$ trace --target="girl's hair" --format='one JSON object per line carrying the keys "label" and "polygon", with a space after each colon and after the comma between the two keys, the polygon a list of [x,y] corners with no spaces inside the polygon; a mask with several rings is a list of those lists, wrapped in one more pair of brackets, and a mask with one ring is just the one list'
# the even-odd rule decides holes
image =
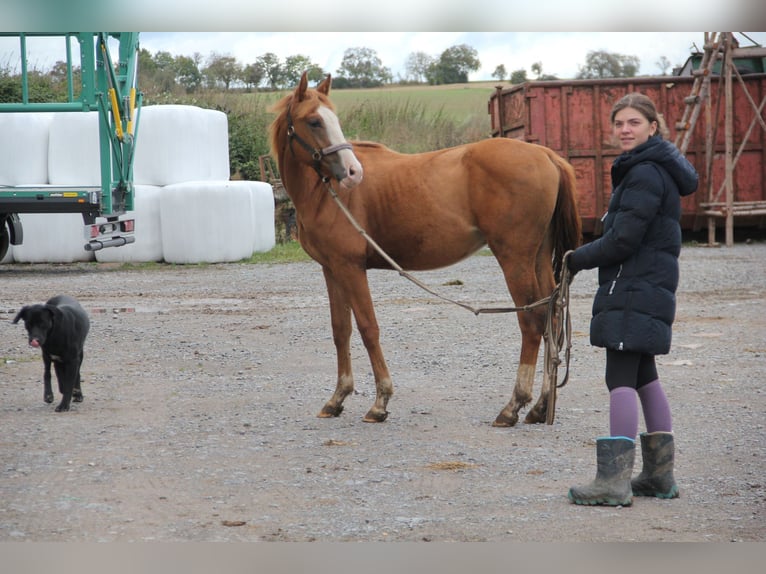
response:
{"label": "girl's hair", "polygon": [[658,129],[655,136],[666,138],[669,133],[663,116],[657,110],[652,100],[647,96],[637,92],[633,92],[624,96],[614,104],[610,117],[610,122],[613,123],[616,114],[620,111],[626,108],[631,108],[636,110],[640,113],[650,122],[657,122]]}

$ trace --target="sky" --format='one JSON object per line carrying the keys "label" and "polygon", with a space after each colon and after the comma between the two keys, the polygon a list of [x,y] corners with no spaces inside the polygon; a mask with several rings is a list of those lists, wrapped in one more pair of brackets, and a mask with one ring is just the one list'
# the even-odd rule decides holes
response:
{"label": "sky", "polygon": [[[601,50],[640,58],[639,74],[659,74],[658,61],[664,55],[674,67],[684,63],[696,45],[701,50],[705,34],[694,30],[766,28],[762,0],[731,0],[702,3],[698,0],[643,0],[639,3],[621,3],[610,0],[390,0],[280,0],[276,2],[245,0],[72,0],[52,4],[49,0],[3,0],[3,17],[0,21],[0,69],[14,65],[14,49],[18,60],[18,39],[1,37],[3,31],[25,30],[38,31],[82,29],[141,30],[140,45],[153,54],[160,51],[189,56],[198,53],[205,59],[214,53],[233,56],[244,65],[271,51],[283,61],[287,56],[304,55],[329,73],[335,74],[347,49],[361,47],[373,49],[385,67],[390,69],[395,80],[404,75],[406,59],[412,52],[423,52],[435,58],[452,45],[466,44],[476,49],[482,66],[469,80],[491,80],[496,67],[502,63],[508,73],[524,68],[532,79],[531,65],[540,61],[543,73],[565,79],[575,77],[590,52]],[[63,40],[28,45],[30,65],[41,70],[64,57]],[[766,32],[746,33],[756,42],[766,46]],[[742,46],[752,42],[739,35]]]}
{"label": "sky", "polygon": [[[394,80],[406,77],[406,60],[413,52],[423,52],[435,58],[451,46],[466,44],[476,49],[482,68],[468,76],[470,81],[494,80],[492,75],[498,65],[503,64],[508,75],[519,69],[525,69],[530,79],[535,77],[530,66],[541,61],[543,73],[565,79],[574,78],[585,63],[590,51],[603,51],[638,57],[640,62],[639,75],[655,75],[662,72],[657,63],[664,55],[672,66],[681,66],[693,51],[703,49],[705,32],[389,32],[383,31],[361,32],[232,32],[216,31],[176,32],[141,32],[139,45],[153,54],[164,50],[174,55],[192,56],[198,52],[205,60],[214,54],[233,56],[240,64],[249,64],[265,53],[272,52],[284,61],[287,56],[304,55],[327,72],[336,76],[346,50],[352,48],[368,48],[374,50],[384,66],[391,70]],[[44,70],[56,61],[66,59],[63,39],[30,38],[27,48],[31,67]],[[0,38],[0,65],[13,68],[18,59],[18,40],[14,38]],[[766,46],[766,32],[734,33],[743,47],[757,42]]]}
{"label": "sky", "polygon": [[[674,67],[682,65],[695,48],[701,50],[704,44],[704,32],[416,32],[272,32],[142,33],[141,46],[153,54],[159,51],[167,51],[175,55],[193,55],[196,51],[206,59],[212,53],[234,56],[240,63],[249,64],[265,53],[272,52],[283,61],[287,56],[304,55],[327,72],[335,74],[347,49],[364,47],[374,50],[384,66],[390,69],[395,79],[406,77],[406,60],[413,52],[423,52],[435,58],[451,46],[465,44],[477,50],[481,68],[468,76],[470,81],[491,80],[497,65],[503,64],[508,74],[524,68],[532,79],[531,65],[542,61],[542,72],[562,78],[574,78],[585,63],[589,52],[603,50],[608,52],[638,57],[641,63],[639,74],[658,74],[662,71],[656,64],[664,55]],[[751,40],[739,35],[740,45],[750,45],[754,41],[766,46],[766,32],[746,33]]]}

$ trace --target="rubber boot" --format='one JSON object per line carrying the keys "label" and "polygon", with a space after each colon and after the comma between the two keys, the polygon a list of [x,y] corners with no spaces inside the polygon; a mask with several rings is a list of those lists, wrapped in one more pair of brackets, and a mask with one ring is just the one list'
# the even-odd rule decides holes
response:
{"label": "rubber boot", "polygon": [[672,433],[666,432],[655,432],[640,434],[643,463],[643,467],[641,473],[631,481],[632,491],[635,496],[651,496],[666,499],[679,497],[679,489],[675,482],[673,474],[674,458],[674,438]]}
{"label": "rubber boot", "polygon": [[568,498],[576,504],[587,505],[628,506],[632,503],[631,477],[635,455],[635,440],[625,437],[606,437],[597,439],[597,472],[595,480],[587,486],[575,486],[569,489]]}

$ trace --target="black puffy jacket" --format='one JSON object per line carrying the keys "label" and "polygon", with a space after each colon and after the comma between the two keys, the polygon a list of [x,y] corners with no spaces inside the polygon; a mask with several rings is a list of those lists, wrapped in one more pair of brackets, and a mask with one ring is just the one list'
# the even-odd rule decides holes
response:
{"label": "black puffy jacket", "polygon": [[634,149],[617,157],[613,163],[611,173],[613,189],[607,212],[603,219],[604,229],[602,236],[580,247],[569,256],[568,265],[573,272],[599,267],[599,287],[594,299],[590,329],[590,344],[610,349],[635,351],[655,355],[668,353],[671,345],[671,328],[675,315],[676,302],[675,295],[679,278],[678,258],[681,246],[680,197],[694,193],[698,184],[698,175],[694,168],[673,144],[656,136]]}

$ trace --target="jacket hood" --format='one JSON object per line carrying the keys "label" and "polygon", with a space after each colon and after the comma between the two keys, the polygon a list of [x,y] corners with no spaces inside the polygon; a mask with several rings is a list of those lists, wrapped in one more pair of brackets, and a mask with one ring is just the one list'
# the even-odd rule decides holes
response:
{"label": "jacket hood", "polygon": [[659,137],[651,137],[648,141],[627,152],[620,155],[614,160],[613,168],[620,179],[631,168],[639,163],[648,162],[656,163],[665,169],[677,185],[680,196],[686,196],[695,192],[698,186],[698,174],[694,167],[681,153],[675,145],[670,142]]}

